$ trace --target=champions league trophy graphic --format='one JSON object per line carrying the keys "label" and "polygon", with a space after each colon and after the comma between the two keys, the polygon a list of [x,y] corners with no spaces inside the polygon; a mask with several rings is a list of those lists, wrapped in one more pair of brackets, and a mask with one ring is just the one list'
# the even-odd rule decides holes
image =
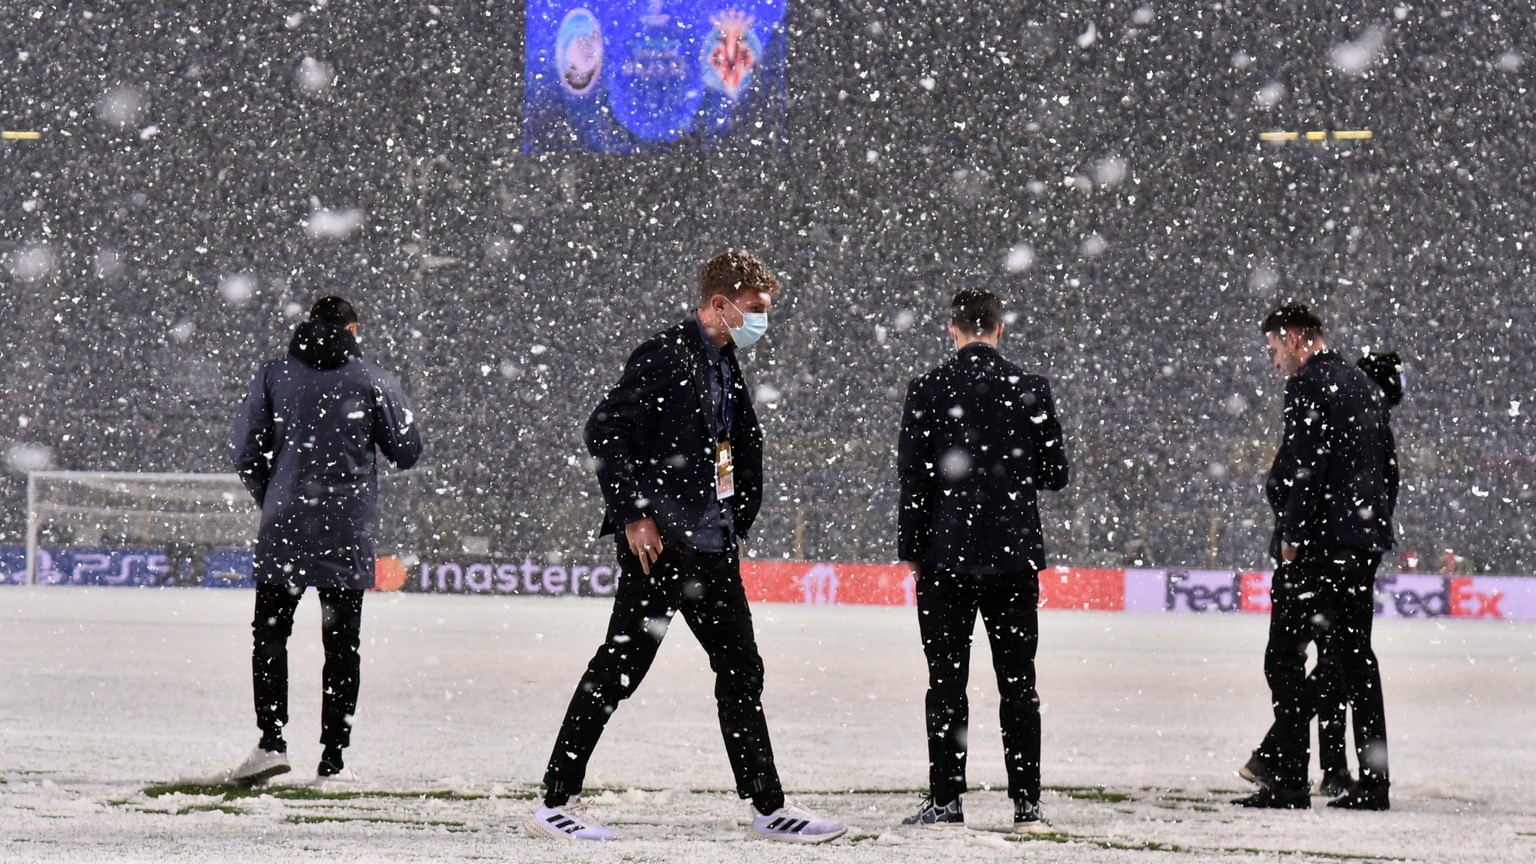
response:
{"label": "champions league trophy graphic", "polygon": [[650,0],[649,12],[638,17],[639,28],[619,41],[618,56],[606,67],[614,115],[633,134],[650,141],[675,141],[692,127],[703,96],[696,67],[683,58],[691,36],[685,26],[662,10],[662,0]]}

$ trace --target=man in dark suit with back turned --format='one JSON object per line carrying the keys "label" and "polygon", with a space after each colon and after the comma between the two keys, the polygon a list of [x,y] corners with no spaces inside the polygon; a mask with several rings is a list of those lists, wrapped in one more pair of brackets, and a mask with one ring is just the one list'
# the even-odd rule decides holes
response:
{"label": "man in dark suit with back turned", "polygon": [[1283,436],[1266,484],[1266,495],[1277,517],[1269,551],[1276,562],[1265,673],[1272,695],[1275,721],[1247,768],[1262,766],[1256,778],[1264,788],[1234,803],[1255,808],[1304,809],[1311,807],[1307,774],[1314,695],[1306,679],[1306,649],[1321,627],[1327,630],[1327,661],[1334,664],[1348,698],[1360,771],[1359,784],[1328,805],[1347,809],[1384,810],[1389,808],[1387,741],[1379,667],[1370,644],[1375,573],[1383,553],[1393,545],[1392,517],[1397,483],[1396,454],[1382,391],[1362,371],[1326,346],[1321,318],[1304,304],[1290,303],[1273,310],[1261,324],[1277,368],[1286,375]]}
{"label": "man in dark suit with back turned", "polygon": [[762,432],[734,349],[751,346],[767,330],[767,314],[780,283],[758,258],[730,250],[714,257],[702,267],[698,309],[681,322],[651,337],[632,353],[620,380],[595,409],[584,431],[606,506],[602,534],[616,533],[621,574],[605,640],[592,658],[569,705],[546,770],[544,802],[526,822],[530,835],[553,840],[613,840],[617,834],[588,814],[580,798],[588,761],[611,714],[642,683],[675,612],[681,612],[711,661],[721,731],[740,797],[752,799],[750,833],[760,838],[803,843],[825,842],[843,834],[846,827],[784,800],[761,703],[764,671],[741,578],[737,545],[753,525],[762,497]]}
{"label": "man in dark suit with back turned", "polygon": [[1023,372],[996,350],[1004,328],[1000,299],[985,290],[963,290],[954,297],[949,331],[958,353],[940,367],[910,382],[899,442],[899,555],[914,571],[921,636],[929,672],[926,711],[931,793],[905,825],[962,828],[968,719],[967,684],[971,636],[979,610],[989,636],[1001,699],[1000,716],[1010,797],[1015,803],[1015,832],[1042,833],[1051,830],[1040,810],[1040,716],[1034,663],[1038,638],[1038,572],[1046,567],[1036,490],[1061,490],[1068,482],[1068,461],[1047,378]]}

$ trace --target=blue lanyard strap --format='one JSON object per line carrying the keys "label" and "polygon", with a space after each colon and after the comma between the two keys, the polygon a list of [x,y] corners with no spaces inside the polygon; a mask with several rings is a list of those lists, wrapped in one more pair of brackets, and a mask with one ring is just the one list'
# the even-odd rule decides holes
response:
{"label": "blue lanyard strap", "polygon": [[716,416],[716,428],[724,440],[729,440],[732,436],[735,416],[734,405],[734,385],[728,360],[723,355],[719,361],[718,372],[721,388],[720,410],[723,416]]}

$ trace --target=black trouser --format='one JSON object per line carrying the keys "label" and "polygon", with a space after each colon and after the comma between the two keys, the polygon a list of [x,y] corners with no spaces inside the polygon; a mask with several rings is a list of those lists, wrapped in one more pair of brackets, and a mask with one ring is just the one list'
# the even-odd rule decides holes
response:
{"label": "black trouser", "polygon": [[1324,773],[1343,774],[1349,771],[1346,753],[1345,725],[1348,696],[1340,679],[1337,662],[1331,655],[1331,633],[1322,630],[1317,637],[1318,660],[1308,677],[1318,729],[1319,764]]}
{"label": "black trouser", "polygon": [[[1329,655],[1331,634],[1322,622],[1315,621],[1314,643],[1317,647],[1317,662],[1306,678],[1310,702],[1318,722],[1319,763],[1324,773],[1344,774],[1349,772],[1345,727],[1348,696],[1344,689],[1336,663]],[[1256,752],[1263,754],[1273,752],[1277,746],[1275,740],[1276,728],[1273,724]]]}
{"label": "black trouser", "polygon": [[[318,588],[322,611],[322,632],[324,651],[321,745],[343,749],[349,745],[353,716],[356,710],[360,677],[359,649],[363,589]],[[255,612],[252,626],[254,638],[252,665],[255,708],[264,743],[281,740],[288,718],[288,666],[287,641],[292,631],[294,614],[304,590],[281,585],[259,584],[256,591]]]}
{"label": "black trouser", "polygon": [[1321,662],[1331,668],[1350,705],[1362,788],[1385,787],[1389,779],[1384,709],[1379,668],[1371,646],[1374,580],[1381,554],[1355,550],[1330,556],[1326,559],[1280,563],[1274,575],[1269,639],[1265,654],[1265,675],[1273,696],[1274,722],[1258,752],[1269,766],[1279,787],[1295,790],[1307,788],[1311,720],[1318,695],[1306,677],[1306,648],[1321,627],[1328,634],[1320,647]]}
{"label": "black trouser", "polygon": [[966,757],[968,749],[968,701],[966,693],[972,635],[979,610],[989,638],[1000,697],[1000,719],[1010,798],[1038,801],[1040,794],[1041,724],[1034,661],[1038,643],[1038,575],[1033,573],[972,575],[937,569],[923,573],[915,588],[920,630],[930,676],[926,699],[926,717],[930,770],[930,790],[938,802],[949,802],[966,790]]}
{"label": "black trouser", "polygon": [[608,719],[621,701],[634,693],[650,668],[674,614],[680,611],[708,656],[715,679],[715,694],[721,731],[739,795],[744,798],[781,791],[761,702],[764,674],[735,550],[709,554],[676,543],[667,547],[648,575],[642,572],[639,559],[625,547],[618,553],[621,572],[605,641],[592,658],[570,702],[543,780],[552,795],[575,795],[581,791],[588,762]]}

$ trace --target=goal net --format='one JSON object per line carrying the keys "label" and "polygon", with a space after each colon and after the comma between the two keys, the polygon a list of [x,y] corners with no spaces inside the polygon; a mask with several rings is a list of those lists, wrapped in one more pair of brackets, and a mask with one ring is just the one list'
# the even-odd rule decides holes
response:
{"label": "goal net", "polygon": [[260,514],[236,474],[39,471],[28,474],[25,580],[28,584],[237,584],[248,580],[249,550],[259,525]]}

